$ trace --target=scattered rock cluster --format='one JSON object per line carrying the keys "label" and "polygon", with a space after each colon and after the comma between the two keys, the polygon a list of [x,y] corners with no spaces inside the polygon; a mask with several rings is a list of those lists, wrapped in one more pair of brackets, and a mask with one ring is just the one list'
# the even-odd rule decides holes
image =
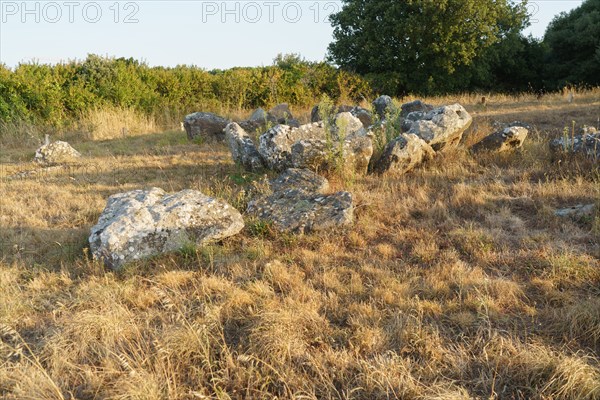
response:
{"label": "scattered rock cluster", "polygon": [[[269,183],[269,189],[249,202],[246,213],[280,231],[300,234],[348,226],[354,222],[353,194],[343,191],[330,194],[328,180],[314,173],[340,163],[345,168],[364,174],[370,169],[379,174],[389,173],[402,174],[435,157],[437,153],[457,147],[472,122],[472,116],[459,104],[435,107],[418,100],[396,107],[389,96],[381,96],[373,102],[374,115],[362,107],[341,106],[336,109],[337,113],[323,121],[317,106],[313,109],[310,124],[301,125],[293,117],[286,103],[267,111],[258,108],[246,121],[238,123],[229,121],[214,114],[202,112],[188,115],[183,123],[189,137],[211,137],[226,140],[235,162],[254,173],[268,168],[281,174]],[[93,255],[115,270],[131,261],[178,249],[188,244],[203,244],[236,235],[245,227],[242,215],[229,204],[192,190],[169,194],[157,188],[112,195],[97,224],[92,229],[89,241]],[[487,151],[504,152],[521,147],[531,128],[525,124],[516,122],[497,130],[472,147],[473,152]],[[588,128],[575,137],[557,139],[550,144],[554,150],[583,153],[600,157],[600,134],[592,128]],[[39,149],[36,158],[48,163],[52,156],[80,156],[65,142],[56,142]],[[391,129],[396,135],[385,147],[378,160],[373,160],[373,137],[385,129]],[[556,215],[578,217],[590,215],[595,205],[584,205],[556,211]],[[249,132],[265,130],[256,144]]]}
{"label": "scattered rock cluster", "polygon": [[[215,199],[193,190],[186,190],[170,195],[158,187],[146,190],[136,190],[111,196],[97,223],[91,230],[89,241],[92,254],[96,259],[102,260],[107,267],[117,270],[129,262],[180,249],[187,245],[202,245],[236,235],[245,227],[241,213],[224,201]],[[273,224],[274,228],[282,232],[305,233],[351,225],[353,221],[353,208],[352,195],[347,192],[326,194],[329,188],[328,180],[308,170],[289,169],[270,183],[271,193],[261,196],[249,203],[247,212],[260,220]]]}
{"label": "scattered rock cluster", "polygon": [[365,173],[368,167],[370,159],[373,153],[373,146],[370,133],[364,129],[361,121],[349,112],[345,112],[337,115],[331,128],[321,121],[296,127],[280,124],[270,129],[260,136],[257,147],[249,135],[238,123],[230,123],[225,129],[226,138],[234,161],[250,171],[257,171],[265,167],[277,171],[283,171],[289,168],[308,168],[316,170],[329,168],[337,160],[343,160],[345,168],[351,168],[358,172]]}
{"label": "scattered rock cluster", "polygon": [[461,140],[465,131],[469,128],[472,122],[472,117],[459,103],[435,108],[418,100],[413,102],[404,104],[399,111],[393,109],[394,105],[388,102],[386,98],[378,98],[374,103],[374,107],[379,114],[383,116],[382,124],[376,129],[389,129],[388,125],[391,124],[393,129],[400,127],[401,134],[387,144],[380,159],[373,166],[373,170],[381,174],[388,173],[403,174],[424,162],[434,157],[437,152],[444,151],[457,147]]}
{"label": "scattered rock cluster", "polygon": [[[364,128],[368,128],[373,125],[374,122],[371,113],[367,110],[363,108],[358,106],[341,105],[336,108],[335,115],[342,113],[349,112],[353,116],[359,119],[363,125]],[[312,109],[311,114],[311,122],[319,122],[323,120],[319,106],[317,105]]]}
{"label": "scattered rock cluster", "polygon": [[240,122],[240,125],[244,130],[253,132],[260,131],[264,131],[267,127],[280,124],[284,124],[295,127],[300,126],[299,122],[295,119],[287,103],[283,103],[276,106],[267,112],[261,108],[256,109],[248,120]]}
{"label": "scattered rock cluster", "polygon": [[[213,113],[205,112],[198,112],[185,116],[183,126],[187,134],[188,139],[192,140],[200,137],[204,139],[213,140],[225,140],[225,134],[224,130],[231,121]],[[292,126],[299,126],[298,122],[293,116],[289,108],[288,104],[284,103],[276,106],[267,112],[260,108],[254,111],[248,119],[239,123],[244,130],[254,132],[252,131],[263,130],[270,126],[281,124],[286,124]]]}
{"label": "scattered rock cluster", "polygon": [[555,139],[550,142],[550,147],[553,152],[557,153],[562,153],[581,154],[590,158],[596,162],[600,162],[600,132],[595,128],[586,126],[576,135],[572,137],[567,135],[564,137]]}
{"label": "scattered rock cluster", "polygon": [[[472,122],[472,118],[466,110],[458,104],[435,108],[420,101],[405,104],[397,111],[389,96],[381,96],[372,103],[376,113],[375,118],[365,109],[360,107],[342,106],[337,108],[338,113],[330,119],[321,122],[318,105],[313,109],[311,114],[312,123],[296,127],[284,124],[276,125],[260,136],[258,145],[254,144],[251,138],[241,124],[232,123],[226,127],[225,131],[234,161],[250,171],[256,171],[263,167],[277,171],[283,171],[289,168],[306,168],[317,171],[341,165],[345,169],[364,175],[369,168],[380,173],[404,173],[434,156],[436,152],[457,146],[466,130]],[[393,129],[397,131],[397,126],[401,127],[400,134],[385,147],[382,157],[377,160],[371,160],[373,153],[373,136],[377,129]],[[376,117],[378,122],[372,123]]]}

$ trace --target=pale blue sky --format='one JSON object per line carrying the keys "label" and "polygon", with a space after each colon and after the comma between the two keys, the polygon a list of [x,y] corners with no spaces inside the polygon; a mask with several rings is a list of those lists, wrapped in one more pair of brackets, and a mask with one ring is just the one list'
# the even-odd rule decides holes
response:
{"label": "pale blue sky", "polygon": [[[45,1],[0,0],[0,61],[12,67],[22,61],[36,60],[43,63],[53,63],[65,60],[85,58],[88,53],[120,57],[132,57],[154,65],[173,66],[179,64],[197,65],[206,69],[269,65],[278,53],[298,53],[310,60],[323,60],[332,37],[332,29],[325,17],[341,7],[340,1],[319,0],[195,1],[119,1],[111,0],[81,1],[77,0]],[[533,24],[527,31],[537,37],[543,36],[546,26],[556,14],[573,9],[581,4],[581,0],[530,0]]]}

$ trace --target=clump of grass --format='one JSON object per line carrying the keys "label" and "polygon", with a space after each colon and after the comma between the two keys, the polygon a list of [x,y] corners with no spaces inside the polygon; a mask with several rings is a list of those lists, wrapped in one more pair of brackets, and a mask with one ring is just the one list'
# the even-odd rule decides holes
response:
{"label": "clump of grass", "polygon": [[43,140],[44,134],[50,133],[54,133],[54,129],[44,128],[40,127],[34,124],[19,120],[14,121],[0,121],[0,146],[5,150],[9,148],[18,148],[24,145],[32,146],[39,146]]}
{"label": "clump of grass", "polygon": [[86,112],[79,118],[79,125],[81,130],[86,133],[87,138],[94,140],[104,140],[122,138],[130,136],[137,136],[157,132],[158,128],[153,118],[142,114],[139,112],[129,108],[113,107],[106,106],[101,108],[96,108]]}

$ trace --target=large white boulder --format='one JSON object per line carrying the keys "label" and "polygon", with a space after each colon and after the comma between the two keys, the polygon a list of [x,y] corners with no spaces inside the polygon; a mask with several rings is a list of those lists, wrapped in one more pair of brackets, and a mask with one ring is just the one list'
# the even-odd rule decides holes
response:
{"label": "large white boulder", "polygon": [[243,229],[244,223],[241,214],[226,202],[212,198],[194,190],[186,190],[173,194],[168,194],[160,188],[154,188],[147,190],[136,190],[111,196],[96,225],[92,227],[89,242],[93,256],[104,261],[105,265],[113,269],[119,269],[128,262],[163,253],[177,250],[189,244],[201,245],[229,237],[238,233]]}

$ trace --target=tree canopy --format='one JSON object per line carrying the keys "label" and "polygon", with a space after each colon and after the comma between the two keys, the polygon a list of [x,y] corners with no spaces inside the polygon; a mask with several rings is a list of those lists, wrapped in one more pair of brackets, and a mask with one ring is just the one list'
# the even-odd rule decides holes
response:
{"label": "tree canopy", "polygon": [[334,40],[329,47],[330,60],[343,68],[362,74],[383,74],[397,85],[396,92],[409,91],[428,92],[454,89],[447,86],[450,81],[456,81],[458,72],[470,65],[487,49],[515,32],[520,32],[528,23],[528,19],[525,2],[514,3],[508,0],[408,0],[391,2],[387,0],[343,0],[343,9],[330,17],[334,30]]}
{"label": "tree canopy", "polygon": [[547,29],[544,40],[545,44],[548,48],[548,53],[546,61],[547,69],[547,78],[551,86],[558,87],[568,84],[579,84],[600,85],[600,0],[586,0],[577,8],[568,13],[562,13],[551,22]]}

